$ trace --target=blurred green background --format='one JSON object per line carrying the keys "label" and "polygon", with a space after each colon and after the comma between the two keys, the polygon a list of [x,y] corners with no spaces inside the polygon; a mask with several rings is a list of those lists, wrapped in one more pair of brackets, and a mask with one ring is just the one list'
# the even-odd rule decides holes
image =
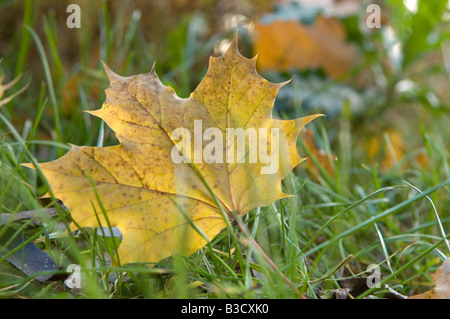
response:
{"label": "blurred green background", "polygon": [[[240,50],[248,57],[259,54],[265,65],[259,64],[259,73],[273,81],[282,81],[293,78],[292,83],[281,90],[276,103],[277,109],[291,116],[313,111],[327,114],[327,121],[336,120],[338,116],[348,116],[352,123],[352,129],[365,132],[364,139],[357,144],[372,161],[383,161],[386,154],[380,136],[387,131],[398,153],[419,147],[407,132],[446,116],[449,112],[449,59],[448,47],[449,19],[446,1],[385,1],[377,3],[381,9],[381,28],[369,29],[366,24],[369,2],[348,0],[342,1],[217,1],[210,0],[188,1],[78,1],[81,11],[81,29],[69,29],[66,25],[68,1],[24,1],[4,0],[0,5],[0,55],[3,60],[1,66],[5,84],[20,75],[20,81],[6,93],[11,94],[27,85],[27,90],[1,107],[15,125],[22,128],[26,121],[35,119],[39,108],[39,98],[45,96],[50,99],[36,133],[38,138],[90,145],[96,142],[100,125],[97,119],[84,115],[81,111],[99,108],[104,100],[104,90],[108,84],[101,66],[101,59],[116,72],[124,76],[147,72],[155,61],[157,71],[164,83],[173,86],[179,96],[187,97],[195,88],[206,71],[209,56],[222,54],[235,30],[240,27]],[[328,125],[331,143],[339,133]],[[315,23],[317,16],[327,20],[328,25]],[[279,61],[289,55],[297,61]],[[277,23],[286,25],[277,32]],[[300,31],[291,27],[295,25],[302,27]],[[43,151],[47,159],[53,156]]]}

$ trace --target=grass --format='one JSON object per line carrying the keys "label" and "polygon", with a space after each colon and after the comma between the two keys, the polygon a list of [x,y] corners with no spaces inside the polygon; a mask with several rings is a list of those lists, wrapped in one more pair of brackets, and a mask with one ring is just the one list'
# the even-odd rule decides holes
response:
{"label": "grass", "polygon": [[[81,111],[100,108],[108,81],[101,67],[101,59],[120,74],[129,75],[149,71],[154,61],[164,83],[172,85],[180,96],[188,96],[204,75],[208,58],[217,43],[232,34],[217,32],[202,37],[199,27],[200,16],[195,13],[182,19],[157,41],[148,40],[141,24],[143,13],[126,1],[114,12],[104,1],[97,12],[98,21],[72,33],[74,63],[67,62],[62,51],[67,30],[59,31],[57,17],[52,10],[41,15],[32,14],[40,6],[31,1],[9,1],[1,10],[23,5],[21,31],[14,34],[0,64],[0,71],[13,78],[22,73],[21,87],[31,80],[30,87],[0,109],[0,213],[16,214],[27,209],[42,213],[42,208],[55,207],[59,215],[34,226],[30,220],[8,224],[15,232],[28,238],[17,250],[30,241],[49,254],[60,269],[54,272],[60,279],[41,283],[33,280],[38,274],[27,276],[10,265],[6,255],[0,256],[0,298],[300,298],[318,298],[325,292],[338,288],[340,279],[371,275],[368,266],[376,263],[381,269],[381,289],[369,289],[361,297],[371,294],[382,297],[386,291],[384,284],[407,296],[432,288],[433,284],[430,275],[450,253],[447,240],[450,221],[448,213],[450,177],[448,139],[448,107],[443,100],[440,107],[430,108],[421,94],[429,88],[427,83],[422,84],[417,96],[396,98],[391,94],[401,79],[420,76],[419,81],[425,79],[431,68],[416,73],[414,66],[429,62],[416,57],[428,54],[430,49],[416,43],[401,70],[393,74],[377,61],[378,52],[366,52],[368,64],[389,80],[382,96],[388,100],[390,108],[358,91],[366,103],[368,116],[351,114],[350,105],[343,105],[339,115],[318,119],[307,126],[313,130],[316,144],[324,151],[329,165],[299,140],[299,150],[311,159],[302,164],[283,181],[283,191],[294,196],[254,210],[232,222],[206,246],[189,257],[175,255],[154,265],[140,264],[111,266],[111,256],[115,255],[120,241],[92,228],[70,233],[63,232],[72,219],[63,204],[54,198],[41,171],[33,172],[19,164],[54,160],[68,150],[67,144],[108,146],[117,143],[113,133],[99,120]],[[404,150],[400,155],[390,130],[376,129],[378,146],[385,153],[373,158],[366,153],[374,126],[383,127],[387,120],[403,129]],[[69,264],[81,265],[83,285],[81,290],[67,288],[62,282]],[[295,117],[322,111],[319,107],[309,110],[299,97],[290,109],[277,104],[280,116]],[[295,81],[307,81],[308,77],[300,73],[293,81],[294,96],[303,97],[302,92],[296,89]],[[380,32],[365,40],[380,43]],[[437,73],[446,76],[448,85],[449,72],[438,68]],[[396,19],[405,14],[400,11],[394,11]],[[280,74],[266,76],[289,77],[293,74]],[[322,88],[317,94],[326,96],[327,90]],[[98,39],[90,40],[90,34],[99,34]],[[327,87],[340,85],[327,80]],[[0,225],[0,238],[7,228]],[[39,198],[49,190],[50,198]],[[168,58],[158,54],[162,47]]]}

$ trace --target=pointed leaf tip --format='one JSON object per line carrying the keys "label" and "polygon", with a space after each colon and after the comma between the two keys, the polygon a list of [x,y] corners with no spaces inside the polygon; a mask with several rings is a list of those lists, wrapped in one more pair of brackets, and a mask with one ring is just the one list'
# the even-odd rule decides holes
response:
{"label": "pointed leaf tip", "polygon": [[125,81],[126,79],[123,77],[117,74],[109,68],[109,66],[102,60],[100,61],[102,62],[105,72],[106,72],[110,82],[110,84],[121,83]]}
{"label": "pointed leaf tip", "polygon": [[150,70],[149,74],[156,73],[156,68],[155,70],[156,65],[156,61],[155,61],[152,66],[151,70]]}
{"label": "pointed leaf tip", "polygon": [[236,52],[240,54],[238,47],[238,31],[240,30],[236,30],[235,34],[234,35],[230,44],[230,46],[226,52],[227,55],[227,53]]}
{"label": "pointed leaf tip", "polygon": [[240,28],[237,28],[233,36],[232,43],[236,43],[236,47],[237,45],[238,39],[239,29]]}
{"label": "pointed leaf tip", "polygon": [[71,143],[67,143],[71,148],[71,150],[75,151],[80,149],[81,147]]}

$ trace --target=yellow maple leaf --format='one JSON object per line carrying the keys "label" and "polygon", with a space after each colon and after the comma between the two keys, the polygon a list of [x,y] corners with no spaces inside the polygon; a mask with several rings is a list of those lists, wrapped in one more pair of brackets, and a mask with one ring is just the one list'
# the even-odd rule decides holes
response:
{"label": "yellow maple leaf", "polygon": [[202,247],[227,225],[217,205],[218,201],[226,213],[243,215],[255,207],[268,205],[276,200],[288,196],[281,191],[281,181],[301,160],[296,150],[297,137],[302,127],[320,114],[293,120],[273,119],[271,115],[275,97],[281,85],[268,82],[256,73],[256,58],[247,59],[238,52],[236,34],[229,50],[219,58],[211,57],[207,74],[189,98],[179,98],[172,88],[162,84],[153,68],[150,73],[121,78],[104,65],[111,84],[106,91],[106,100],[100,110],[88,112],[101,118],[115,131],[120,145],[108,147],[73,147],[67,154],[57,160],[39,165],[46,177],[55,196],[64,202],[79,227],[95,227],[107,224],[95,194],[97,191],[104,210],[112,226],[119,228],[123,236],[118,252],[122,264],[133,262],[156,262],[175,253],[190,255]]}

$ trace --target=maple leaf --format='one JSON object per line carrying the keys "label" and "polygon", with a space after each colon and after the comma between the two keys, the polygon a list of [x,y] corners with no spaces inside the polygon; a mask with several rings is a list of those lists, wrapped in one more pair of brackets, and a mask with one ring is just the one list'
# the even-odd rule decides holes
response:
{"label": "maple leaf", "polygon": [[[298,133],[309,122],[320,114],[293,120],[273,119],[271,115],[276,94],[282,85],[269,82],[256,73],[256,57],[248,60],[238,52],[236,34],[228,51],[220,57],[211,57],[207,74],[189,98],[179,98],[172,88],[162,84],[153,67],[150,73],[121,78],[104,65],[110,81],[102,108],[90,113],[103,119],[115,132],[120,144],[108,147],[73,146],[67,154],[55,161],[39,164],[55,196],[64,202],[79,227],[95,227],[108,224],[102,213],[103,208],[111,225],[119,228],[123,236],[118,252],[122,264],[133,262],[156,262],[175,253],[190,255],[202,247],[227,226],[216,202],[220,203],[226,213],[243,215],[255,207],[265,206],[287,196],[281,189],[281,180],[303,159],[299,157],[296,146]],[[249,161],[256,148],[264,146],[269,154],[280,154],[273,165],[278,169],[263,173],[270,163],[260,156],[256,162]],[[267,129],[268,134],[252,136],[250,128]],[[198,122],[205,128],[213,128],[212,135],[196,131]],[[181,138],[173,133],[181,127],[191,133],[193,140],[185,133]],[[238,142],[243,136],[245,141],[245,153],[239,152]],[[230,128],[242,129],[241,134],[227,135]],[[198,160],[198,150],[202,154],[209,154],[205,160]],[[275,135],[279,143],[272,143]],[[96,198],[97,191],[102,207]]]}

